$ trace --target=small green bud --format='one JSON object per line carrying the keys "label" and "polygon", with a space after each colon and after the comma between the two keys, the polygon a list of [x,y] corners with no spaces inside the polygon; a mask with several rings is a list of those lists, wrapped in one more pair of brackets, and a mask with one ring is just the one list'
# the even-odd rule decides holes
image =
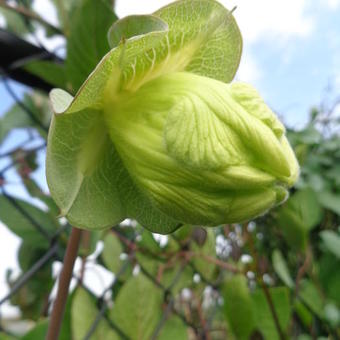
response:
{"label": "small green bud", "polygon": [[113,97],[108,90],[104,100],[105,117],[109,130],[111,139],[130,175],[137,185],[161,211],[175,219],[190,224],[213,225],[245,221],[262,214],[272,207],[284,201],[288,194],[287,188],[295,182],[298,176],[298,164],[291,148],[284,134],[285,128],[252,87],[243,83],[226,84],[217,80],[184,72],[179,72],[161,76],[146,83],[135,92],[124,91]]}

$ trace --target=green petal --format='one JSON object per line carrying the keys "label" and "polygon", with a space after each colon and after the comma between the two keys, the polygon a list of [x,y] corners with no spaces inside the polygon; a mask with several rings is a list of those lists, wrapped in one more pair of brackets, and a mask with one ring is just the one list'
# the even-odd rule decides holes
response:
{"label": "green petal", "polygon": [[275,135],[279,138],[285,133],[285,129],[283,125],[269,107],[265,103],[255,88],[248,84],[238,82],[231,84],[230,91],[232,96],[246,111],[262,121],[265,124],[274,131]]}

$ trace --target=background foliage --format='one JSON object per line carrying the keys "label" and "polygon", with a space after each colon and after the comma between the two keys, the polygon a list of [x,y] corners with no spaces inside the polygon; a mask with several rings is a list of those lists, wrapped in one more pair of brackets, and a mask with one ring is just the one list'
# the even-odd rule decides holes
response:
{"label": "background foliage", "polygon": [[[263,217],[242,225],[224,225],[213,229],[185,226],[162,241],[133,221],[128,221],[105,232],[83,232],[81,251],[82,270],[76,275],[77,284],[69,298],[61,339],[269,339],[338,339],[340,335],[340,152],[339,119],[333,114],[339,101],[311,109],[309,124],[300,131],[289,130],[288,135],[301,165],[301,176],[286,203]],[[66,40],[66,54],[48,51],[38,42],[37,50],[19,40],[24,52],[19,56],[7,49],[1,60],[2,80],[16,103],[0,120],[0,143],[4,143],[13,129],[24,129],[27,133],[27,141],[0,155],[7,164],[0,169],[0,220],[23,241],[17,254],[22,274],[15,278],[8,270],[7,281],[12,291],[6,296],[1,296],[0,305],[8,300],[20,309],[21,314],[19,320],[10,320],[2,314],[0,339],[43,339],[47,328],[48,314],[54,297],[50,295],[55,279],[52,275],[52,262],[62,259],[71,227],[58,217],[58,209],[34,176],[40,165],[37,157],[46,145],[47,129],[51,114],[47,93],[51,87],[60,87],[74,94],[101,58],[109,49],[106,37],[108,29],[117,18],[112,9],[112,0],[92,0],[54,1],[60,20],[60,27],[54,27],[31,11],[31,1],[17,0],[13,6],[1,1],[1,12],[6,18],[8,35],[12,38],[32,35],[38,27],[42,27],[51,35],[63,35]],[[94,287],[83,283],[89,269],[88,264],[94,261],[116,275],[112,283],[98,296]],[[39,205],[18,198],[7,191],[13,169],[21,180],[20,184]],[[34,87],[20,102],[7,78],[14,78]],[[99,243],[101,251],[97,258],[89,256]],[[30,320],[29,327],[18,327],[23,320]]]}

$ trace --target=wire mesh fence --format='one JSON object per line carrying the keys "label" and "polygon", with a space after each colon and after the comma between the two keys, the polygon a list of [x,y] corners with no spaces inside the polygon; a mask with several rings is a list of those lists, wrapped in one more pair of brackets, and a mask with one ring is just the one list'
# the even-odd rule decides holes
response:
{"label": "wire mesh fence", "polygon": [[[337,280],[325,294],[325,283],[318,276],[312,263],[317,257],[325,257],[316,240],[320,231],[334,228],[340,221],[335,208],[328,207],[325,213],[326,218],[315,222],[316,230],[303,250],[296,250],[276,226],[278,212],[268,216],[260,221],[264,228],[256,230],[255,223],[240,225],[225,225],[213,230],[183,228],[168,237],[165,248],[156,242],[151,233],[130,221],[112,228],[104,234],[82,232],[82,243],[79,257],[82,263],[79,273],[75,271],[73,275],[77,290],[82,289],[93,298],[95,313],[82,324],[83,329],[77,339],[97,339],[99,329],[112,330],[112,339],[136,339],[129,335],[129,330],[117,315],[112,316],[120,293],[132,278],[141,275],[154,287],[151,294],[160,295],[155,313],[160,315],[150,323],[152,329],[147,330],[148,339],[164,339],[164,329],[179,328],[179,324],[183,326],[185,338],[194,339],[225,339],[236,334],[235,338],[244,336],[232,314],[238,314],[244,325],[253,317],[253,313],[239,308],[239,300],[249,304],[250,297],[242,289],[243,280],[237,281],[230,291],[226,283],[231,278],[241,276],[252,291],[262,290],[256,297],[255,304],[263,313],[256,321],[252,320],[254,331],[247,334],[250,339],[269,339],[273,333],[278,340],[308,332],[314,337],[327,334],[333,339],[339,339],[339,329],[320,312],[332,300],[323,298],[328,294],[337,302]],[[27,29],[35,38],[35,46],[5,30],[0,30],[0,46],[5,53],[0,56],[1,83],[20,111],[20,115],[11,115],[23,121],[9,122],[5,132],[0,130],[0,146],[8,132],[17,127],[26,129],[27,135],[24,140],[14,141],[10,149],[0,152],[0,220],[22,239],[23,244],[18,253],[22,274],[16,279],[7,278],[10,289],[8,293],[0,296],[0,308],[7,302],[19,306],[24,318],[29,316],[36,321],[48,318],[54,298],[51,292],[56,280],[52,279],[52,266],[54,261],[62,261],[71,228],[69,223],[58,218],[58,208],[33,177],[34,171],[43,165],[35,160],[38,153],[44,154],[51,110],[48,106],[40,111],[31,102],[17,95],[13,79],[30,87],[30,91],[43,91],[42,97],[47,102],[47,93],[53,86],[41,78],[28,72],[24,67],[33,61],[53,60],[62,65],[64,60],[57,56],[57,51],[48,51],[36,36],[30,22],[33,18],[27,19],[24,3],[17,1]],[[100,294],[96,293],[92,286],[85,283],[90,255],[94,251],[99,240],[103,243],[112,241],[119,251],[105,257],[102,252],[94,262],[114,272],[112,283],[103,288]],[[13,172],[21,179],[17,186],[44,205],[32,205],[16,196],[12,186]],[[290,268],[274,263],[274,253],[278,248],[290,262]],[[9,336],[14,335],[3,323],[4,315],[0,315],[0,332]],[[139,313],[147,315],[154,304],[139,306]],[[339,264],[327,258],[327,266],[335,273]],[[41,281],[37,292],[29,286],[34,280]],[[43,297],[43,301],[27,301],[29,294],[33,294],[33,300],[39,296]],[[327,112],[326,128],[330,126],[331,113]],[[269,319],[271,333],[267,333],[265,319]],[[333,153],[334,163],[338,161],[335,149],[328,149]],[[172,327],[170,322],[174,316],[179,322]],[[318,148],[314,143],[310,149],[317,154]],[[289,270],[297,275],[291,280]],[[321,295],[321,301],[318,306],[309,301],[320,301]],[[69,298],[73,302],[74,293],[70,293]],[[319,161],[323,166],[329,159]],[[304,147],[311,146],[304,139]],[[37,304],[38,311],[31,308]],[[295,302],[290,304],[288,296]],[[110,255],[115,260],[111,264]],[[47,276],[42,272],[47,268]],[[306,139],[314,137],[309,134]]]}

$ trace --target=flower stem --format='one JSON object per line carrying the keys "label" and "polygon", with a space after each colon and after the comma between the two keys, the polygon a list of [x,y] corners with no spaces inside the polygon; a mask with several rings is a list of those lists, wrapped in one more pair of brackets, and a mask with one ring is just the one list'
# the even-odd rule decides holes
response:
{"label": "flower stem", "polygon": [[54,302],[47,334],[46,340],[56,340],[58,339],[65,310],[66,303],[69,289],[70,281],[72,276],[74,264],[76,259],[79,247],[81,235],[81,230],[77,228],[73,227],[71,233],[67,246],[66,252],[64,257],[63,268],[59,278],[58,289],[56,298]]}

